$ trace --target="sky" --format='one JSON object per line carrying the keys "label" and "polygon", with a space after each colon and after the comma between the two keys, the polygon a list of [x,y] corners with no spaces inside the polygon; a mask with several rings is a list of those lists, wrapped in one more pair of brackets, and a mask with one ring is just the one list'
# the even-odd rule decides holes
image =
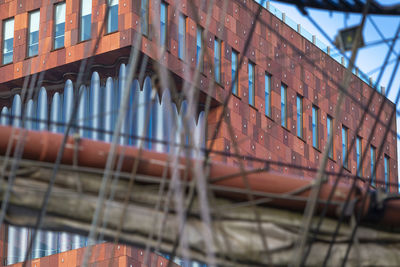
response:
{"label": "sky", "polygon": [[[371,15],[367,18],[363,33],[365,47],[360,49],[356,60],[356,66],[364,73],[373,79],[374,83],[378,79],[383,63],[388,52],[390,43],[383,42],[380,33],[387,39],[393,39],[400,24],[400,17],[393,16]],[[311,18],[317,22],[329,37],[332,41],[340,29],[353,26],[360,24],[362,16],[358,14],[350,13],[333,12],[315,9],[305,8]],[[299,12],[295,6],[282,3],[278,1],[270,1],[271,5],[283,13],[297,24],[301,24],[303,28],[316,37],[326,45],[332,46],[330,42],[311,22],[308,17]],[[396,41],[394,51],[391,55],[385,69],[379,82],[380,86],[384,86],[388,92],[388,98],[395,103],[396,96],[400,89],[400,72],[396,74],[392,83],[391,89],[387,88],[394,68],[396,56],[395,54],[400,55],[400,41]],[[398,4],[400,1],[386,0],[384,1],[377,1],[384,5]],[[397,132],[400,133],[400,116],[397,116]],[[398,139],[398,159],[400,159],[400,139]],[[400,113],[400,104],[398,104],[397,109]],[[350,51],[346,54],[350,58]],[[397,167],[398,173],[400,178],[400,171]],[[377,26],[378,30],[374,27],[374,23]]]}

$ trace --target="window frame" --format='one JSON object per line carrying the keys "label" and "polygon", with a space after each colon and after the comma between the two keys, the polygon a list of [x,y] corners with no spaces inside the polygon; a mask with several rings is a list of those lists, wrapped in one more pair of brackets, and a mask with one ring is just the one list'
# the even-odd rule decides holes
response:
{"label": "window frame", "polygon": [[349,169],[349,158],[348,141],[348,128],[344,125],[342,125],[342,133],[341,131],[342,137],[342,164],[345,169]]}
{"label": "window frame", "polygon": [[[214,39],[214,79],[218,84],[222,84],[222,45],[223,41],[220,39],[216,37]],[[215,61],[219,60],[218,61],[218,62]]]}
{"label": "window frame", "polygon": [[[14,48],[15,30],[15,17],[10,17],[3,20],[2,21],[2,31],[1,54],[1,66],[6,66],[4,65],[12,64],[14,61]],[[12,60],[9,62],[4,63],[4,58],[5,40],[6,42],[5,36],[5,32],[6,22],[13,20],[13,31],[12,29],[13,34],[13,38]]]}
{"label": "window frame", "polygon": [[[53,9],[54,14],[53,17],[53,23],[54,27],[53,32],[53,41],[52,43],[53,51],[65,48],[65,36],[66,18],[66,1],[62,1],[54,4]],[[57,48],[55,47],[56,41],[56,25],[57,27],[56,20],[57,13],[56,11],[58,6],[62,6],[60,5],[65,5],[64,23],[64,41],[62,46]]]}
{"label": "window frame", "polygon": [[[231,58],[231,77],[232,89],[231,93],[236,96],[239,97],[240,92],[239,89],[239,52],[235,50],[232,47]],[[234,54],[235,56],[235,63],[234,60]],[[237,76],[237,77],[235,80],[235,76]]]}
{"label": "window frame", "polygon": [[296,94],[296,136],[303,140],[304,136],[304,130],[303,132],[304,124],[304,117],[303,96],[299,94]]}
{"label": "window frame", "polygon": [[385,191],[388,192],[390,188],[390,157],[388,155],[384,154],[384,175]]}
{"label": "window frame", "polygon": [[[29,58],[38,56],[39,52],[39,39],[37,44],[38,46],[38,50],[36,54],[32,55],[29,54],[30,48],[30,37],[31,31],[30,33],[31,21],[31,15],[34,13],[38,12],[39,14],[39,24],[38,35],[40,35],[40,9],[34,9],[36,10],[29,11],[28,14],[28,26],[27,31],[26,54],[26,58]],[[37,37],[39,38],[39,36]]]}
{"label": "window frame", "polygon": [[[185,14],[181,13],[180,12],[178,19],[178,58],[183,61],[187,60],[186,59],[186,40],[187,22],[187,17]],[[183,36],[181,41],[180,29],[181,31],[181,21],[185,22],[184,23]],[[184,47],[181,46],[183,45]],[[182,56],[181,54],[182,52]]]}
{"label": "window frame", "polygon": [[[376,169],[376,147],[375,147],[372,145],[370,145],[370,158],[371,176],[371,180],[370,178],[371,183],[369,183],[373,186],[376,186],[376,175],[374,175],[374,169]],[[376,174],[376,171],[375,172]]]}
{"label": "window frame", "polygon": [[117,5],[117,28],[115,30],[111,31],[110,32],[109,25],[111,17],[111,7],[113,7],[109,4],[114,0],[106,0],[108,4],[108,11],[107,22],[106,31],[105,35],[111,34],[119,31],[118,13],[119,11],[119,0],[115,0],[117,1],[116,7]]}
{"label": "window frame", "polygon": [[361,159],[363,151],[362,146],[362,139],[360,136],[356,136],[356,162],[357,166],[356,175],[360,177],[364,176],[363,175],[362,163]]}
{"label": "window frame", "polygon": [[[141,0],[140,9],[140,24],[141,34],[144,36],[149,37],[150,29],[149,30],[150,22],[149,24],[150,12],[150,5],[149,1],[151,0]],[[143,3],[145,3],[146,7],[144,8],[143,7]],[[142,14],[145,14],[145,18],[143,18]],[[143,27],[146,27],[144,30]],[[145,24],[143,23],[144,21],[145,23]],[[144,13],[143,11],[144,10]]]}
{"label": "window frame", "polygon": [[[319,109],[317,106],[313,105],[312,106],[312,143],[313,147],[319,150]],[[315,117],[315,121],[314,123],[314,119]]]}
{"label": "window frame", "polygon": [[[165,48],[167,51],[169,46],[168,37],[168,25],[169,8],[169,4],[166,2],[162,0],[160,2],[160,46]],[[161,23],[162,13],[162,6],[165,6],[165,12],[166,12],[165,16],[165,20],[164,31],[162,31]],[[164,33],[165,37],[164,42],[162,42],[162,33]]]}
{"label": "window frame", "polygon": [[[327,115],[327,135],[327,144],[328,146],[330,136],[333,135],[333,118],[329,115]],[[332,142],[328,148],[328,157],[333,160],[334,160],[334,138],[332,138]]]}
{"label": "window frame", "polygon": [[[201,54],[201,49],[205,50],[203,49],[204,45],[203,38],[204,28],[199,25],[197,25],[196,32],[196,67],[199,68],[199,72],[203,72],[204,70],[204,51],[202,56]],[[200,43],[199,40],[199,32],[200,34]],[[200,51],[199,48],[199,42],[200,44]],[[201,55],[201,59],[200,57]]]}
{"label": "window frame", "polygon": [[265,111],[264,114],[268,117],[272,119],[271,104],[271,100],[272,82],[272,76],[270,73],[266,72],[265,71],[264,80],[264,95],[265,99],[264,103],[265,107]]}
{"label": "window frame", "polygon": [[281,83],[281,121],[281,126],[287,129],[288,128],[287,109],[288,104],[287,101],[287,85],[286,85],[283,83]]}
{"label": "window frame", "polygon": [[87,39],[83,39],[82,36],[82,31],[83,27],[82,23],[83,13],[83,2],[88,0],[80,0],[80,7],[78,25],[79,23],[78,33],[78,37],[79,43],[88,41],[92,39],[91,33],[92,31],[92,24],[93,6],[93,0],[89,0],[91,1],[91,8],[90,19],[91,17],[90,24],[90,37]]}
{"label": "window frame", "polygon": [[[255,83],[256,79],[255,72],[256,64],[249,60],[248,63],[248,102],[250,106],[255,107]],[[250,67],[252,70],[251,80],[250,78]]]}

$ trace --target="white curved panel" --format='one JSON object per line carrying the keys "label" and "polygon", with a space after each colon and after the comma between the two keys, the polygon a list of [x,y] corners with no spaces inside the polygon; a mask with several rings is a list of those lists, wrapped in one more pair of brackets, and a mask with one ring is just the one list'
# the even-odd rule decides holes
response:
{"label": "white curved panel", "polygon": [[9,109],[7,107],[3,107],[1,111],[0,120],[0,124],[3,125],[9,125],[9,120],[10,122],[9,115]]}
{"label": "white curved panel", "polygon": [[26,105],[25,112],[25,128],[29,130],[32,130],[36,129],[35,113],[34,108],[34,103],[32,99],[29,99]]}
{"label": "white curved panel", "polygon": [[73,102],[73,98],[74,94],[73,89],[73,85],[71,80],[67,80],[66,84],[65,85],[63,99],[63,116],[62,123],[65,124],[60,127],[64,130],[65,129],[65,125],[70,121],[70,118],[72,114]]}
{"label": "white curved panel", "polygon": [[89,136],[89,131],[85,128],[87,125],[87,121],[89,113],[88,109],[87,96],[87,91],[86,87],[82,85],[80,88],[80,100],[78,109],[77,120],[77,124],[79,129],[78,131],[80,136],[86,138],[90,137]]}
{"label": "white curved panel", "polygon": [[43,86],[40,90],[38,99],[37,114],[38,120],[37,129],[40,130],[46,130],[48,129],[47,125],[48,115],[48,104],[47,93],[44,87]]}
{"label": "white curved panel", "polygon": [[21,127],[21,109],[22,107],[20,95],[18,95],[18,94],[14,96],[12,106],[12,117],[13,117],[12,121],[12,125],[15,127]]}
{"label": "white curved panel", "polygon": [[114,99],[113,80],[110,76],[106,82],[105,90],[104,109],[105,114],[104,117],[104,128],[106,132],[104,137],[104,141],[109,142],[113,141],[112,140],[112,132],[114,128],[114,123],[113,116],[114,110],[113,103]]}
{"label": "white curved panel", "polygon": [[51,105],[50,120],[50,131],[53,132],[62,132],[62,128],[60,124],[62,122],[61,109],[62,111],[61,102],[61,98],[59,93],[57,91],[53,96]]}
{"label": "white curved panel", "polygon": [[90,118],[89,123],[92,129],[90,135],[91,138],[95,140],[100,140],[100,135],[99,130],[101,129],[100,120],[100,115],[101,117],[100,110],[101,101],[100,82],[100,78],[98,73],[97,72],[93,72],[91,82],[91,84],[89,96],[90,100]]}

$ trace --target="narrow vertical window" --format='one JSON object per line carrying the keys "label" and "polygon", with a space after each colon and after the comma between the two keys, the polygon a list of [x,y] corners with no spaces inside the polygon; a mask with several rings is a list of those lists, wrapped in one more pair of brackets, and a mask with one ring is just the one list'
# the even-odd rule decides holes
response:
{"label": "narrow vertical window", "polygon": [[301,138],[303,138],[303,100],[302,96],[298,95],[297,96],[296,102],[297,120],[297,136]]}
{"label": "narrow vertical window", "polygon": [[343,167],[348,168],[348,129],[346,127],[342,126],[342,153]]}
{"label": "narrow vertical window", "polygon": [[232,93],[237,96],[239,95],[238,88],[238,83],[239,77],[236,77],[237,74],[238,76],[238,52],[232,49],[231,62],[231,67],[232,89]]}
{"label": "narrow vertical window", "polygon": [[3,51],[2,64],[7,64],[12,62],[13,60],[13,49],[14,29],[14,18],[13,18],[3,21]]}
{"label": "narrow vertical window", "polygon": [[271,75],[267,74],[265,74],[265,115],[271,117]]}
{"label": "narrow vertical window", "polygon": [[[333,119],[328,114],[327,119],[327,140],[328,144],[331,136],[332,136],[333,126]],[[329,158],[333,159],[334,158],[333,153],[333,139],[330,145],[328,153]]]}
{"label": "narrow vertical window", "polygon": [[312,124],[313,142],[313,146],[318,149],[319,148],[319,144],[318,127],[318,108],[315,106],[313,106],[312,109]]}
{"label": "narrow vertical window", "polygon": [[35,10],[37,11],[30,12],[29,15],[29,22],[28,43],[28,57],[32,57],[33,56],[38,55],[39,32],[40,16],[40,10]]}
{"label": "narrow vertical window", "polygon": [[388,191],[389,191],[390,174],[389,172],[390,166],[389,161],[389,157],[385,155],[384,160],[384,170],[385,186],[385,190]]}
{"label": "narrow vertical window", "polygon": [[287,128],[287,92],[287,86],[283,84],[281,84],[281,125],[286,128]]}
{"label": "narrow vertical window", "polygon": [[148,36],[149,30],[149,0],[141,0],[141,30],[143,35]]}
{"label": "narrow vertical window", "polygon": [[65,25],[65,5],[66,7],[65,2],[63,2],[55,5],[55,20],[54,45],[54,49],[58,49],[64,47],[64,43]]}
{"label": "narrow vertical window", "polygon": [[220,40],[216,38],[214,41],[214,77],[216,82],[220,83],[221,81],[221,40]]}
{"label": "narrow vertical window", "polygon": [[107,33],[111,33],[117,31],[118,31],[118,0],[108,0],[109,7],[108,10],[107,30]]}
{"label": "narrow vertical window", "polygon": [[160,46],[165,47],[167,46],[167,38],[168,20],[168,6],[165,2],[161,1],[160,8]]}
{"label": "narrow vertical window", "polygon": [[249,61],[248,64],[248,74],[249,80],[248,93],[248,100],[250,105],[254,106],[255,104],[255,83],[254,85],[255,80],[254,65],[253,63]]}
{"label": "narrow vertical window", "polygon": [[179,24],[178,28],[179,32],[178,37],[178,54],[179,58],[183,60],[185,59],[186,43],[186,17],[182,14],[180,14],[179,19]]}
{"label": "narrow vertical window", "polygon": [[84,41],[90,39],[91,37],[91,24],[92,4],[92,0],[81,0],[81,8],[80,27],[80,41]]}
{"label": "narrow vertical window", "polygon": [[201,54],[202,45],[203,43],[202,39],[203,29],[199,26],[197,26],[196,39],[196,63],[199,69],[199,71],[203,71],[203,58],[200,58]]}
{"label": "narrow vertical window", "polygon": [[361,156],[362,154],[362,141],[361,137],[357,136],[356,141],[356,154],[357,170],[357,174],[360,178],[362,175]]}
{"label": "narrow vertical window", "polygon": [[370,158],[371,170],[371,185],[374,185],[375,187],[375,176],[374,172],[375,166],[375,156],[376,158],[375,154],[376,148],[371,145],[370,149],[370,153],[371,159]]}

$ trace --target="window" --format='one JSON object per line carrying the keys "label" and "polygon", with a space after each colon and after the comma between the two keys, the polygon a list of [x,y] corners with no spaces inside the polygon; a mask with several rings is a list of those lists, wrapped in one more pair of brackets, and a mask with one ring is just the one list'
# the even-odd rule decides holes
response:
{"label": "window", "polygon": [[255,83],[254,63],[253,63],[249,61],[248,64],[248,77],[249,75],[248,99],[250,105],[254,106],[255,104]]}
{"label": "window", "polygon": [[389,191],[390,174],[389,171],[390,166],[389,161],[389,157],[385,155],[384,160],[384,173],[385,183],[385,187],[386,191]]}
{"label": "window", "polygon": [[199,71],[203,71],[203,58],[200,58],[201,54],[201,52],[203,41],[202,42],[203,29],[199,26],[197,26],[196,41],[196,63],[199,69]]}
{"label": "window", "polygon": [[109,7],[108,12],[107,31],[107,33],[111,33],[117,31],[118,29],[118,0],[108,0]]}
{"label": "window", "polygon": [[179,58],[183,60],[185,59],[186,43],[186,17],[182,14],[180,14],[179,19],[179,27],[178,46],[178,54]]}
{"label": "window", "polygon": [[297,119],[297,136],[301,138],[303,138],[303,100],[302,96],[298,95],[297,96],[296,101]]}
{"label": "window", "polygon": [[148,36],[149,32],[149,1],[147,0],[141,0],[141,30],[143,35]]}
{"label": "window", "polygon": [[3,21],[3,53],[2,64],[7,64],[12,62],[13,60],[13,49],[14,29],[14,18],[13,18]]}
{"label": "window", "polygon": [[233,94],[238,96],[239,95],[238,86],[239,77],[236,77],[237,74],[238,76],[238,52],[232,49],[231,66],[232,72],[231,70],[232,86],[232,92]]}
{"label": "window", "polygon": [[313,106],[312,109],[312,125],[313,143],[313,147],[317,148],[317,149],[319,148],[319,144],[318,127],[318,108],[315,106]]}
{"label": "window", "polygon": [[214,77],[216,82],[221,83],[221,40],[220,40],[216,38],[214,41]]}
{"label": "window", "polygon": [[281,125],[286,128],[287,128],[287,92],[287,86],[283,84],[281,84]]}
{"label": "window", "polygon": [[346,127],[342,126],[342,153],[343,167],[348,168],[348,129]]}
{"label": "window", "polygon": [[375,166],[375,156],[376,158],[375,153],[376,149],[375,147],[371,145],[370,150],[370,154],[371,158],[370,162],[371,166],[371,185],[374,185],[375,187],[375,176],[374,172]]}
{"label": "window", "polygon": [[[331,136],[332,136],[333,124],[333,119],[328,114],[327,119],[327,140],[328,144]],[[334,140],[332,138],[332,141],[329,147],[328,156],[328,157],[332,159],[334,158],[333,143]]]}
{"label": "window", "polygon": [[55,7],[55,22],[54,43],[54,49],[58,49],[64,47],[64,43],[65,23],[65,2],[61,2],[63,3],[56,4]]}
{"label": "window", "polygon": [[168,46],[167,45],[167,38],[168,20],[168,6],[165,2],[161,1],[160,8],[160,45],[164,47]]}
{"label": "window", "polygon": [[357,136],[356,141],[356,156],[357,170],[357,174],[360,178],[362,175],[361,156],[362,154],[362,141],[361,137]]}
{"label": "window", "polygon": [[38,55],[39,32],[40,15],[40,12],[41,11],[37,10],[30,13],[29,14],[29,18],[28,47],[28,57],[32,57],[33,56]]}
{"label": "window", "polygon": [[84,41],[90,39],[91,37],[91,22],[92,4],[92,0],[81,0],[81,4],[80,31],[80,41]]}
{"label": "window", "polygon": [[265,74],[265,115],[271,117],[271,75],[267,74]]}

